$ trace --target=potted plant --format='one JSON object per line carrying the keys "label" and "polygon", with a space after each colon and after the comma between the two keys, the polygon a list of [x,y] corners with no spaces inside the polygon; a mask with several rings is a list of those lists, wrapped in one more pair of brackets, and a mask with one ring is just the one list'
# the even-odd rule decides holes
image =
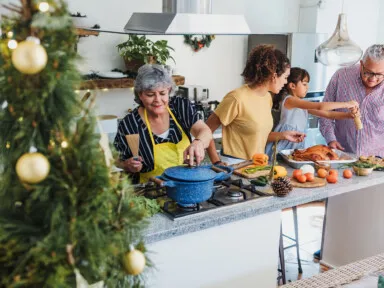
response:
{"label": "potted plant", "polygon": [[149,39],[147,39],[145,35],[140,36],[132,34],[130,34],[128,40],[124,42],[117,45],[119,53],[123,58],[125,62],[126,68],[131,71],[137,72],[138,68],[143,65],[147,63],[154,64],[152,63],[160,64],[164,65],[168,59],[172,59],[175,64],[174,58],[170,54],[170,50],[174,51],[174,49],[166,44],[169,42],[166,40],[159,40],[155,42]]}

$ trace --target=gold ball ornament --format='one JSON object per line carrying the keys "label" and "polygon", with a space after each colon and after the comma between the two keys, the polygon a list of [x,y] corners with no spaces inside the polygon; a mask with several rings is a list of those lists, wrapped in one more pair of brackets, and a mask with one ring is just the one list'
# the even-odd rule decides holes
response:
{"label": "gold ball ornament", "polygon": [[133,275],[137,275],[141,273],[144,269],[146,264],[146,260],[144,255],[140,250],[132,249],[132,250],[126,253],[125,254],[123,260],[124,267],[127,274]]}
{"label": "gold ball ornament", "polygon": [[26,153],[21,156],[18,160],[16,164],[16,172],[18,176],[21,181],[30,184],[36,184],[44,180],[48,176],[50,169],[50,164],[46,157],[43,154],[36,152],[32,153]]}
{"label": "gold ball ornament", "polygon": [[22,73],[30,75],[36,74],[43,70],[47,64],[48,58],[45,48],[39,44],[39,39],[32,37],[28,37],[26,41],[20,42],[18,46],[12,53],[12,63],[17,70]]}

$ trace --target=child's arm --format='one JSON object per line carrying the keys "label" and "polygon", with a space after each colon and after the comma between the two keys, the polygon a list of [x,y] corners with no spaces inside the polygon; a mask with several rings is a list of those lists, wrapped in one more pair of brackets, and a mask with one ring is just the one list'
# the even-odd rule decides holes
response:
{"label": "child's arm", "polygon": [[284,106],[287,110],[288,109],[298,108],[306,110],[321,110],[325,111],[344,108],[351,108],[358,107],[358,103],[356,101],[338,102],[313,102],[300,99],[296,97],[290,97],[285,101]]}
{"label": "child's arm", "polygon": [[337,120],[346,119],[352,119],[357,115],[350,111],[348,112],[331,111],[313,110],[308,110],[308,113],[319,117]]}

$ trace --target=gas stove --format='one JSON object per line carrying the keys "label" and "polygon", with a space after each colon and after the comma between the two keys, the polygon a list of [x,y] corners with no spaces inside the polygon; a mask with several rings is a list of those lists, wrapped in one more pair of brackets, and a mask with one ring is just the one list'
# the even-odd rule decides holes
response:
{"label": "gas stove", "polygon": [[166,215],[173,220],[191,215],[208,211],[222,207],[257,199],[259,199],[272,196],[270,194],[257,190],[256,186],[249,184],[245,184],[242,179],[230,179],[225,181],[215,182],[211,198],[204,202],[198,203],[193,206],[183,207],[179,205],[166,195],[165,187],[161,187],[154,184],[146,187],[142,189],[141,194],[148,198],[157,200],[161,207],[165,215]]}

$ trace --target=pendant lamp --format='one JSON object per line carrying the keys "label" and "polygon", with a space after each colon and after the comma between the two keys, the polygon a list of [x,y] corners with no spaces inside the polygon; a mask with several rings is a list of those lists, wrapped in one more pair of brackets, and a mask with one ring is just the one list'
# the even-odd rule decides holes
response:
{"label": "pendant lamp", "polygon": [[323,64],[327,66],[335,65],[342,66],[349,66],[354,64],[359,61],[361,57],[363,52],[361,48],[349,38],[347,27],[347,18],[346,14],[342,13],[338,15],[338,20],[336,28],[331,38],[326,41],[317,47],[316,52],[317,59]]}

